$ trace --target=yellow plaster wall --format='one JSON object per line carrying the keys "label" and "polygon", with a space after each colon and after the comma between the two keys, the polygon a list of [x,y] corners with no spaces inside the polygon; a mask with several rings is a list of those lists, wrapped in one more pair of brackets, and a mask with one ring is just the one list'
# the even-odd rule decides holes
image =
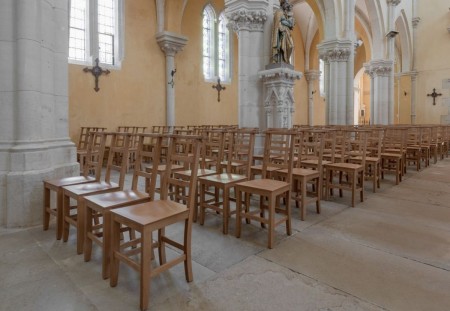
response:
{"label": "yellow plaster wall", "polygon": [[165,124],[165,55],[160,49],[155,39],[156,27],[156,15],[154,1],[142,0],[135,0],[131,1],[124,1],[125,9],[125,56],[120,70],[112,70],[108,76],[101,76],[99,82],[100,92],[94,92],[94,76],[82,71],[85,66],[69,64],[69,128],[71,139],[78,142],[80,126],[99,126],[106,127],[110,130],[116,130],[117,126],[125,125],[144,126],[161,125]]}
{"label": "yellow plaster wall", "polygon": [[[432,6],[428,1],[418,1],[418,16],[420,16],[421,20],[417,28],[417,69],[419,73],[417,83],[417,92],[416,121],[423,124],[430,123],[440,123],[441,117],[448,114],[448,107],[443,107],[444,98],[450,98],[450,89],[442,89],[443,79],[450,79],[450,33],[446,30],[450,25],[450,19],[449,4],[448,0],[433,0]],[[438,93],[444,94],[436,99],[437,104],[433,106],[431,97],[427,97],[427,94],[431,93],[434,87]]]}
{"label": "yellow plaster wall", "polygon": [[218,17],[224,8],[224,4],[223,0],[209,1],[205,0],[188,1],[181,24],[182,34],[190,38],[183,52],[176,56],[177,76],[176,99],[176,123],[182,125],[217,124],[238,124],[238,41],[235,34],[231,33],[233,53],[232,64],[232,77],[231,84],[226,84],[222,83],[227,89],[221,92],[221,101],[217,102],[217,91],[211,87],[217,83],[205,82],[203,77],[202,60],[202,11],[206,4],[210,3],[214,8]]}

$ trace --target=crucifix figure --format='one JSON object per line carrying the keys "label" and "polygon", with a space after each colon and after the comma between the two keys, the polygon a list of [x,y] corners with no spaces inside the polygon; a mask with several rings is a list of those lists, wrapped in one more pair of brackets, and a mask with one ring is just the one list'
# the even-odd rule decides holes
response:
{"label": "crucifix figure", "polygon": [[97,57],[95,60],[96,65],[90,69],[87,67],[82,70],[85,72],[91,72],[92,74],[95,78],[95,86],[94,90],[97,92],[100,90],[98,86],[98,80],[100,75],[104,74],[106,75],[110,73],[110,71],[106,69],[107,70],[103,70],[99,65],[99,60]]}
{"label": "crucifix figure", "polygon": [[216,89],[218,92],[218,102],[220,102],[220,93],[222,90],[226,90],[226,87],[223,87],[220,82],[220,76],[217,81],[217,85],[213,85],[212,88]]}
{"label": "crucifix figure", "polygon": [[436,97],[443,95],[440,93],[436,93],[436,89],[434,88],[433,87],[433,92],[431,94],[427,94],[427,96],[429,96],[433,97],[433,105],[436,105],[435,98],[436,100]]}

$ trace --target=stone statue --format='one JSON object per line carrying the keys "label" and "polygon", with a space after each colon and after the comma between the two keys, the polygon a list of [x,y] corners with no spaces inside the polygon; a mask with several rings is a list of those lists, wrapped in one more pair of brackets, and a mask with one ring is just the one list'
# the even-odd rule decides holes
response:
{"label": "stone statue", "polygon": [[290,64],[290,59],[294,49],[294,45],[292,37],[291,32],[295,24],[295,21],[293,16],[292,7],[288,0],[280,0],[280,9],[277,9],[274,13],[274,17],[272,39],[272,63],[280,63],[282,62]]}

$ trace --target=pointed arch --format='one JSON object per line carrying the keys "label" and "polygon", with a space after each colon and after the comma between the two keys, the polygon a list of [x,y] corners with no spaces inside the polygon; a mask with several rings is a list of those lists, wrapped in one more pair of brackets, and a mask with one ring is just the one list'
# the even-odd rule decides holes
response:
{"label": "pointed arch", "polygon": [[412,52],[411,35],[408,26],[406,15],[404,10],[402,9],[400,14],[396,20],[395,23],[396,30],[399,32],[399,36],[396,39],[396,46],[399,53],[399,57],[401,57],[401,62],[402,66],[399,69],[403,72],[407,72],[411,70],[412,66]]}
{"label": "pointed arch", "polygon": [[386,45],[384,23],[383,15],[379,1],[380,0],[365,0],[366,8],[367,6],[368,15],[372,37],[372,59],[383,59],[385,56]]}

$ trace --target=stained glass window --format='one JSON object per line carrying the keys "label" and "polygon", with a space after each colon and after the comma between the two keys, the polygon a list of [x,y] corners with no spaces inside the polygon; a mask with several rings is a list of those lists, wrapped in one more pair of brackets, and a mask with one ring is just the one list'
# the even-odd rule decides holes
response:
{"label": "stained glass window", "polygon": [[205,79],[212,79],[214,76],[215,59],[214,51],[215,39],[214,41],[215,21],[215,14],[213,8],[208,4],[203,11],[203,73]]}

